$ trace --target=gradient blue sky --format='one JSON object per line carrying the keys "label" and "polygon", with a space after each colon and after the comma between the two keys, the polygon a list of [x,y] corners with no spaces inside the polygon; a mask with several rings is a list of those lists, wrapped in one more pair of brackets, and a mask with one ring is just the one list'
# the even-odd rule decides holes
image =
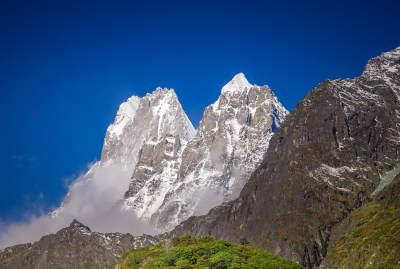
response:
{"label": "gradient blue sky", "polygon": [[26,1],[10,0],[0,2],[0,103],[1,123],[0,140],[1,144],[0,165],[0,220],[8,222],[18,220],[33,212],[46,211],[59,204],[66,193],[66,182],[86,169],[87,164],[99,159],[106,128],[114,120],[119,104],[132,95],[142,96],[160,86],[175,89],[186,112],[196,128],[202,116],[204,108],[216,100],[223,85],[239,72],[243,72],[252,84],[269,85],[286,108],[290,110],[318,83],[323,80],[358,76],[369,58],[400,46],[400,1],[286,1],[53,1]]}

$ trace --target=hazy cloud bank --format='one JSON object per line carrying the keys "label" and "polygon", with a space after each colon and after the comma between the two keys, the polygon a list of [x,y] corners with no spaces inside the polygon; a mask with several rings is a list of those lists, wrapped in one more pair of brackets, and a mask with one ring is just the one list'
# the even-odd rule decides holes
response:
{"label": "hazy cloud bank", "polygon": [[92,168],[90,173],[80,176],[69,185],[69,195],[59,211],[57,217],[53,218],[46,214],[42,214],[37,217],[38,212],[32,212],[32,216],[26,218],[23,222],[7,224],[0,221],[0,249],[17,244],[37,241],[44,235],[54,233],[60,229],[67,226],[75,219],[90,227],[92,231],[107,232],[115,232],[130,233],[134,235],[149,234],[155,234],[156,232],[150,225],[135,217],[133,213],[119,210],[118,203],[128,188],[132,171],[121,167],[112,165],[101,167],[96,163]]}

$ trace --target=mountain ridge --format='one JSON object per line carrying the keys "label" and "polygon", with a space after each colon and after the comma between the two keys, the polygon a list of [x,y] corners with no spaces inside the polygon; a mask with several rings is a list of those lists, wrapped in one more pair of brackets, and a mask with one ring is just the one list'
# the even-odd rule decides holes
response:
{"label": "mountain ridge", "polygon": [[22,244],[6,248],[0,251],[0,268],[7,268],[57,268],[113,268],[117,262],[120,255],[134,248],[145,247],[155,244],[157,240],[151,236],[145,235],[135,237],[129,234],[113,233],[104,233],[94,232],[88,227],[74,219],[69,226],[58,231],[57,233],[44,236],[39,240],[33,243]]}
{"label": "mountain ridge", "polygon": [[241,72],[222,88],[220,96],[217,101],[206,108],[194,139],[189,141],[182,153],[182,162],[177,175],[177,183],[165,196],[164,202],[151,218],[152,222],[163,231],[170,230],[180,222],[193,214],[203,214],[216,205],[236,197],[242,187],[248,181],[248,176],[260,162],[268,147],[268,143],[273,133],[288,113],[278,100],[268,86],[260,87],[249,83],[242,72]]}
{"label": "mountain ridge", "polygon": [[[59,218],[63,214],[70,218],[80,218],[95,228],[99,229],[98,221],[92,221],[96,213],[92,210],[82,210],[77,204],[72,212],[66,208],[81,198],[74,195],[73,190],[81,186],[93,184],[101,178],[102,173],[112,178],[102,180],[108,182],[112,189],[113,183],[121,185],[129,180],[129,186],[119,198],[113,198],[114,204],[106,205],[109,211],[117,211],[124,215],[131,215],[163,232],[172,229],[181,221],[194,214],[203,214],[213,207],[236,197],[251,173],[261,160],[268,147],[268,142],[272,135],[288,113],[268,86],[260,87],[249,83],[243,73],[239,73],[221,89],[221,94],[215,103],[206,108],[197,133],[184,111],[174,90],[159,87],[154,91],[141,98],[133,96],[120,105],[114,122],[107,129],[100,161],[96,162],[79,182],[74,183],[60,208],[51,213],[52,218]],[[116,178],[116,171],[125,171]]]}
{"label": "mountain ridge", "polygon": [[[239,198],[233,201],[212,209],[209,214],[199,217],[192,217],[177,226],[172,232],[176,237],[182,234],[191,234],[197,236],[210,235],[218,239],[223,238],[234,242],[244,236],[254,245],[265,247],[276,254],[299,262],[304,266],[311,268],[318,266],[326,254],[331,228],[356,208],[369,201],[371,194],[379,184],[381,174],[391,170],[399,163],[400,141],[400,123],[398,97],[400,90],[400,67],[399,47],[369,61],[362,76],[352,79],[325,81],[320,84],[296,105],[272,138],[266,157],[244,187]],[[367,70],[381,70],[385,75],[374,73],[370,76]],[[384,72],[389,68],[397,72]]]}

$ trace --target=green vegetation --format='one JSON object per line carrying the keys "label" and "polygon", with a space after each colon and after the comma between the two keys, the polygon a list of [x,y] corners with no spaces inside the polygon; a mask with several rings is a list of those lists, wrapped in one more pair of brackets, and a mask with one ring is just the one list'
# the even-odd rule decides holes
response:
{"label": "green vegetation", "polygon": [[328,268],[400,268],[400,210],[398,200],[400,192],[400,176],[397,176],[397,180],[395,180],[384,189],[376,199],[353,211],[345,220],[334,227],[330,241],[327,256],[323,262]]}
{"label": "green vegetation", "polygon": [[140,268],[176,268],[180,269],[201,268],[216,268],[220,269],[249,268],[303,268],[295,262],[287,260],[258,248],[253,248],[248,245],[248,241],[244,238],[240,240],[243,244],[233,244],[224,240],[215,240],[213,237],[205,236],[198,239],[185,234],[180,238],[176,238],[169,244],[161,244],[145,248],[138,249],[124,254],[119,263],[121,269]]}

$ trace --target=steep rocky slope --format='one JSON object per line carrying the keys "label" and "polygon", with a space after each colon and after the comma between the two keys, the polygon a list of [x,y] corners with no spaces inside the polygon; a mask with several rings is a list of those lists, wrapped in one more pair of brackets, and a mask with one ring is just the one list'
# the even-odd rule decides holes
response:
{"label": "steep rocky slope", "polygon": [[154,244],[156,241],[153,237],[144,235],[143,236],[135,237],[129,234],[111,233],[105,234],[93,232],[86,226],[74,220],[69,227],[63,229],[54,234],[48,235],[43,237],[38,241],[32,244],[24,244],[15,246],[0,250],[0,267],[5,269],[10,268],[71,268],[103,268],[108,269],[113,268],[116,263],[119,256],[123,253],[131,250],[135,248],[144,247]]}
{"label": "steep rocky slope", "polygon": [[400,47],[369,61],[361,76],[354,79],[327,80],[316,86],[293,110],[286,118],[271,140],[266,157],[245,186],[238,199],[211,210],[209,214],[199,217],[192,217],[178,226],[172,233],[177,236],[188,233],[199,236],[209,235],[234,241],[245,236],[252,244],[265,247],[271,252],[296,261],[310,268],[317,267],[326,255],[329,238],[333,226],[342,220],[353,210],[359,207],[370,199],[371,194],[378,187],[382,175],[396,167],[400,162]]}
{"label": "steep rocky slope", "polygon": [[193,215],[205,214],[212,207],[237,197],[243,186],[247,181],[250,175],[261,162],[268,147],[270,138],[283,121],[288,112],[277,99],[268,86],[251,85],[241,72],[233,78],[230,82],[223,87],[219,99],[213,104],[206,108],[198,128],[196,136],[188,143],[182,154],[182,161],[176,176],[176,181],[170,190],[165,194],[165,198],[160,206],[151,217],[151,221],[161,230],[167,230],[173,228],[180,222]]}
{"label": "steep rocky slope", "polygon": [[374,200],[353,211],[348,217],[333,227],[331,235],[326,258],[322,262],[321,268],[400,268],[399,260],[400,244],[400,169],[397,169],[396,178],[378,194],[374,198]]}
{"label": "steep rocky slope", "polygon": [[[131,156],[135,158],[131,165],[134,169],[129,186],[125,193],[124,198],[121,202],[124,210],[133,212],[139,217],[147,221],[153,212],[159,207],[163,200],[165,194],[175,182],[176,177],[181,161],[182,150],[188,142],[192,139],[196,132],[183,110],[174,91],[159,88],[151,95],[146,95],[143,99],[142,112],[138,111],[134,121],[124,130],[123,135],[128,147],[132,147],[138,150],[129,150]],[[126,149],[126,145],[115,144],[113,154],[118,159]],[[109,155],[110,150],[103,149],[102,158]],[[105,139],[109,138],[109,131]],[[151,98],[154,94],[157,98]],[[137,143],[138,138],[141,143]],[[105,141],[105,147],[108,145]]]}

